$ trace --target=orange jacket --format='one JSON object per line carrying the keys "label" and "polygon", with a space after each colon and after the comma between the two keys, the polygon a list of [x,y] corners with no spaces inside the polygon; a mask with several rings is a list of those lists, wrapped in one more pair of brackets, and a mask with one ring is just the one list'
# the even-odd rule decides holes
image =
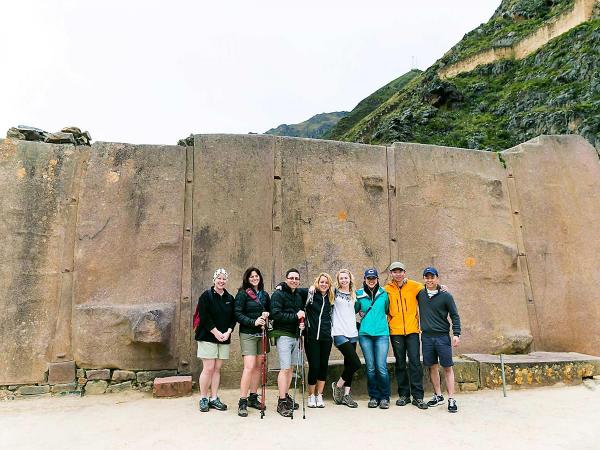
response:
{"label": "orange jacket", "polygon": [[388,294],[390,306],[389,304],[388,322],[390,330],[390,335],[405,335],[413,333],[420,333],[417,294],[424,288],[424,284],[408,279],[406,283],[399,289],[392,280],[385,285],[385,289]]}

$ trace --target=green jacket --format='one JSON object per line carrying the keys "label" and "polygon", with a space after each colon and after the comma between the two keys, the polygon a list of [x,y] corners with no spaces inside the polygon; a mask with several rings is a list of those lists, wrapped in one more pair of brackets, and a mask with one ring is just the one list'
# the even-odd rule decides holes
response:
{"label": "green jacket", "polygon": [[387,313],[389,310],[389,300],[387,292],[383,288],[379,287],[375,293],[373,302],[364,288],[356,291],[358,308],[358,313],[366,313],[361,322],[359,331],[359,335],[380,336],[389,336],[389,331]]}

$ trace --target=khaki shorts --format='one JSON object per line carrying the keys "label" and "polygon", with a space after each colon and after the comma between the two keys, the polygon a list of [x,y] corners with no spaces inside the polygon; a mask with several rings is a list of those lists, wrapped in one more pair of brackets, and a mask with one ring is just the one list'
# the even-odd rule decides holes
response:
{"label": "khaki shorts", "polygon": [[229,359],[229,350],[230,344],[213,343],[204,341],[198,341],[197,357],[203,359],[218,359],[225,360]]}
{"label": "khaki shorts", "polygon": [[[241,352],[242,356],[253,356],[262,354],[262,340],[261,336],[257,336],[250,334],[240,333],[240,342]],[[268,338],[266,343],[267,349],[267,354],[270,350],[269,340]]]}

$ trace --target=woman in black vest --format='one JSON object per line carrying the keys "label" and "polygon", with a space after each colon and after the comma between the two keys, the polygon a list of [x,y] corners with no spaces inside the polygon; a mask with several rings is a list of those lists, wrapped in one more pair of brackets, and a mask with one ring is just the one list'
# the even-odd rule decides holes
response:
{"label": "woman in black vest", "polygon": [[228,274],[225,269],[219,268],[213,273],[213,286],[203,292],[198,301],[197,310],[199,321],[195,334],[195,338],[198,342],[197,356],[202,360],[202,371],[200,375],[199,382],[201,397],[199,405],[200,411],[207,412],[211,409],[226,410],[228,406],[221,402],[218,396],[218,390],[220,382],[220,370],[224,360],[229,359],[229,351],[231,334],[235,326],[234,307],[234,297],[225,290]]}
{"label": "woman in black vest", "polygon": [[270,300],[268,293],[264,291],[264,281],[259,268],[251,267],[244,272],[242,284],[235,298],[235,318],[240,324],[240,343],[244,364],[240,385],[240,398],[238,408],[238,415],[245,418],[248,414],[247,407],[261,410],[261,403],[258,398],[257,392],[260,381],[260,373],[262,348],[262,328],[266,326],[269,314]]}

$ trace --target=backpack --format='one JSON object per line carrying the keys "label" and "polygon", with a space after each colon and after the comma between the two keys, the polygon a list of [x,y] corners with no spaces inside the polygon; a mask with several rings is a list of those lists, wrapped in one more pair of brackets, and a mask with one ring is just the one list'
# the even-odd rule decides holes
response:
{"label": "backpack", "polygon": [[[199,306],[200,300],[198,300],[194,314],[193,319],[193,328],[195,333],[196,333],[198,328],[200,325],[201,320],[199,312]],[[209,297],[212,302],[213,297],[212,290],[212,289],[211,287],[209,290]]]}

